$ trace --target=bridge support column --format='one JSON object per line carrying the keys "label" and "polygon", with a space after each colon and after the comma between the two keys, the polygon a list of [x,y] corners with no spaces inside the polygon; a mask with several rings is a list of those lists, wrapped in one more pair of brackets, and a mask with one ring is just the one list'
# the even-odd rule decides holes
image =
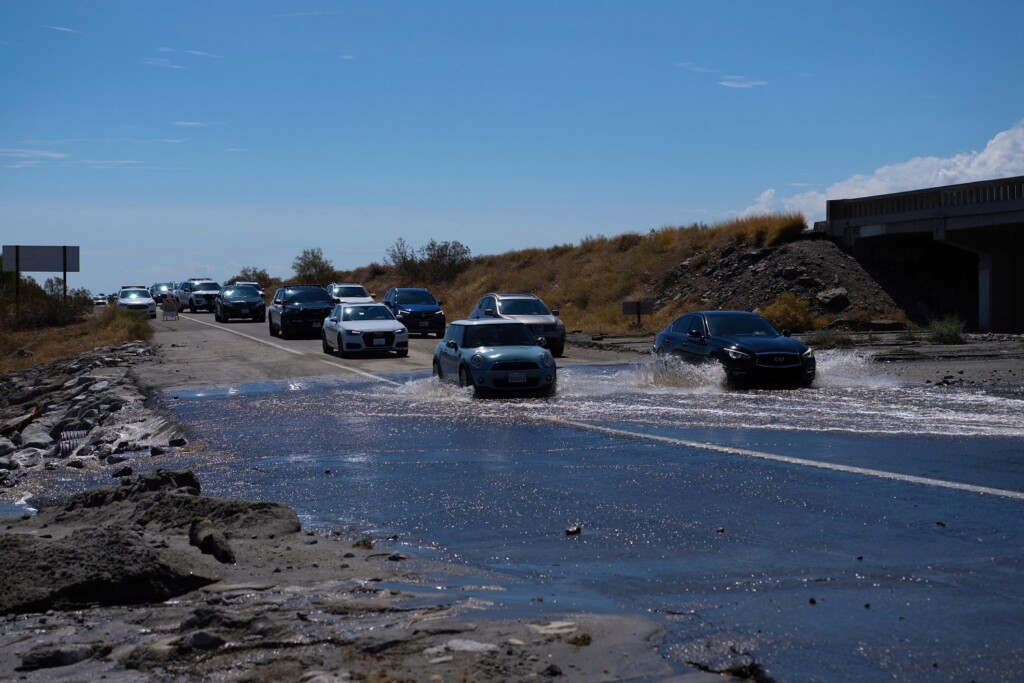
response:
{"label": "bridge support column", "polygon": [[992,329],[992,305],[993,259],[991,254],[978,253],[978,328],[982,331],[988,331]]}

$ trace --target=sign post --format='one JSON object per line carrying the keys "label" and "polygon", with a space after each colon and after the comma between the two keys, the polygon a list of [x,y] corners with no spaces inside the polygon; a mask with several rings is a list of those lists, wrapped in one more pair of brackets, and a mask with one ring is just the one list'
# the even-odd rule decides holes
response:
{"label": "sign post", "polygon": [[622,311],[624,315],[636,315],[636,322],[638,329],[641,325],[641,314],[653,314],[654,301],[650,298],[636,301],[626,301],[622,303]]}
{"label": "sign post", "polygon": [[47,246],[3,245],[3,267],[4,272],[10,272],[9,263],[14,262],[15,282],[15,302],[16,316],[19,305],[20,283],[20,273],[25,272],[63,272],[63,297],[67,297],[67,272],[79,272],[80,247],[76,246]]}

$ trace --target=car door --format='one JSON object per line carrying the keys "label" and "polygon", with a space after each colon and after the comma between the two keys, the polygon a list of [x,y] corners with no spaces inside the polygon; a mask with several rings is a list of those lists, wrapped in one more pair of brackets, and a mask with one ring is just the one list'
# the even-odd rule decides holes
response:
{"label": "car door", "polygon": [[707,342],[707,328],[704,316],[699,315],[688,316],[689,320],[686,327],[685,338],[683,349],[686,354],[691,360],[698,361],[707,360],[710,352],[711,348]]}
{"label": "car door", "polygon": [[277,326],[280,327],[281,321],[281,309],[283,305],[284,295],[284,289],[282,287],[276,291],[275,296],[269,309],[270,321],[274,323],[274,316],[277,315]]}
{"label": "car door", "polygon": [[[465,326],[461,325],[450,325],[441,343],[441,348],[438,356],[438,360],[442,373],[446,377],[455,377],[458,375],[459,367],[461,361],[460,350],[462,343]],[[454,349],[448,344],[453,341],[455,344]]]}
{"label": "car door", "polygon": [[385,296],[382,301],[394,314],[396,311],[395,307],[396,299],[396,291],[393,287],[386,292]]}

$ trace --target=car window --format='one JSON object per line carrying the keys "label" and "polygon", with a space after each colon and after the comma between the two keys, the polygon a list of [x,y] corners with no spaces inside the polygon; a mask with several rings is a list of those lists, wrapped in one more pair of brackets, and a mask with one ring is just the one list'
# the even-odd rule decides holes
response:
{"label": "car window", "polygon": [[506,299],[498,302],[498,311],[504,315],[551,315],[550,311],[539,299]]}
{"label": "car window", "polygon": [[685,315],[676,320],[673,324],[671,329],[673,333],[685,334],[690,328],[691,322],[694,316],[690,315]]}
{"label": "car window", "polygon": [[147,290],[137,289],[125,289],[127,290],[122,290],[120,294],[121,298],[149,298],[149,293]]}
{"label": "car window", "polygon": [[774,337],[781,335],[769,321],[759,316],[753,315],[743,315],[741,316],[708,316],[708,326],[712,336]]}
{"label": "car window", "polygon": [[379,306],[345,306],[343,313],[343,321],[391,320],[395,319],[389,309]]}
{"label": "car window", "polygon": [[345,286],[343,287],[335,287],[333,294],[334,296],[347,297],[369,297],[369,294],[365,288],[361,286]]}
{"label": "car window", "polygon": [[403,304],[424,305],[436,305],[436,301],[430,293],[424,290],[414,290],[410,291],[400,292],[397,295],[397,303]]}
{"label": "car window", "polygon": [[333,303],[330,296],[325,290],[318,287],[307,288],[286,291],[284,297],[285,303]]}
{"label": "car window", "polygon": [[194,285],[193,291],[211,291],[220,290],[220,285],[215,282],[201,282]]}
{"label": "car window", "polygon": [[259,292],[255,287],[249,286],[235,286],[223,290],[221,294],[222,298],[228,299],[252,297],[259,297]]}
{"label": "car window", "polygon": [[488,346],[532,345],[537,343],[531,336],[525,325],[485,325],[467,326],[465,333],[465,340],[462,347],[473,348]]}

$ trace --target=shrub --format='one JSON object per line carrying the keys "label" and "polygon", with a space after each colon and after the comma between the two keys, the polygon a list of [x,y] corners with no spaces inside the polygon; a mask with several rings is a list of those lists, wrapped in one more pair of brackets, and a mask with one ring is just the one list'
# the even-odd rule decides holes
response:
{"label": "shrub", "polygon": [[966,342],[964,335],[965,327],[964,322],[954,315],[946,315],[929,321],[927,328],[929,338],[932,342],[940,344],[962,344]]}
{"label": "shrub", "polygon": [[785,292],[773,302],[761,310],[761,314],[781,329],[788,329],[795,332],[800,332],[813,328],[814,320],[810,312],[810,302],[799,298],[791,292]]}
{"label": "shrub", "polygon": [[853,338],[845,331],[834,329],[820,329],[808,336],[803,340],[810,346],[821,349],[852,348],[855,344]]}

